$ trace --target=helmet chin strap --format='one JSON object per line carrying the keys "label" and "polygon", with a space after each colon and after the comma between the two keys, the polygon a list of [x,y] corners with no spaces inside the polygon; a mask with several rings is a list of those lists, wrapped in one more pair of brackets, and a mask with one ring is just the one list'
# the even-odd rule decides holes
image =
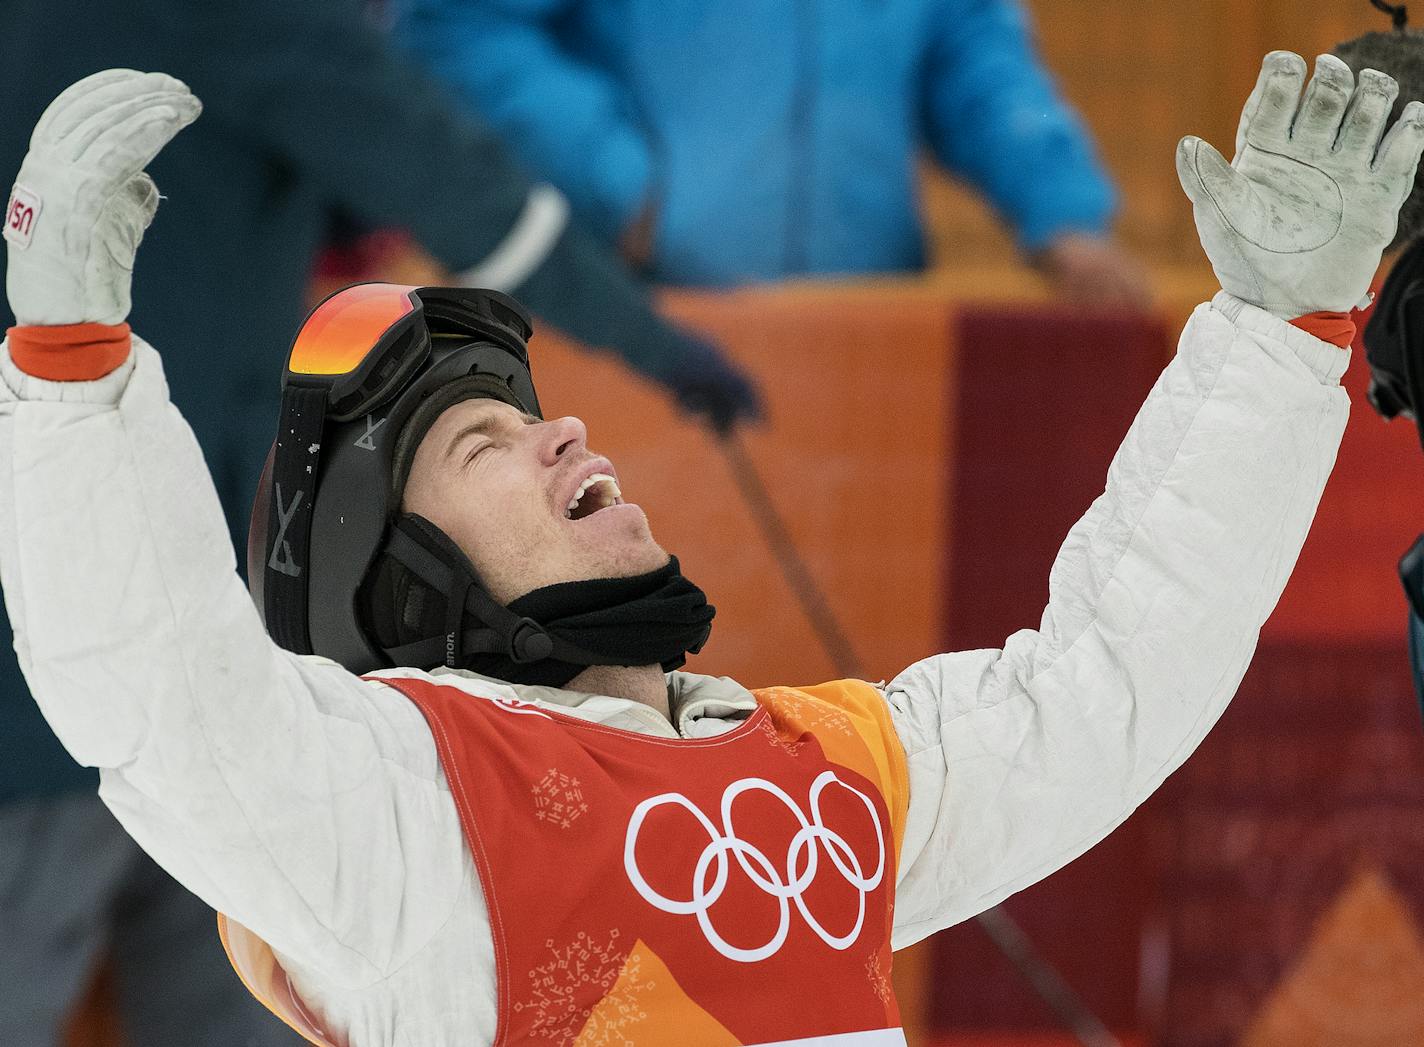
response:
{"label": "helmet chin strap", "polygon": [[545,586],[503,606],[484,589],[467,557],[445,533],[420,515],[403,514],[392,527],[383,552],[444,600],[443,632],[384,649],[394,665],[428,668],[440,665],[469,669],[512,682],[561,686],[588,666],[661,664],[665,670],[681,666],[687,652],[699,650],[708,636],[714,609],[707,604],[701,590],[681,576],[676,559],[658,570],[628,579],[598,579]]}

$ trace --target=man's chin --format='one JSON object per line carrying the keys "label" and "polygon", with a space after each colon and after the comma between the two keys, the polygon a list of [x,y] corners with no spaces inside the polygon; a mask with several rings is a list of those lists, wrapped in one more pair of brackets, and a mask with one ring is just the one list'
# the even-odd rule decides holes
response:
{"label": "man's chin", "polygon": [[653,540],[650,533],[643,540],[618,551],[616,576],[633,577],[661,569],[669,563],[670,555]]}
{"label": "man's chin", "polygon": [[658,570],[666,566],[670,559],[668,552],[659,546],[645,527],[642,534],[607,547],[600,558],[603,564],[602,574],[606,577],[634,577]]}

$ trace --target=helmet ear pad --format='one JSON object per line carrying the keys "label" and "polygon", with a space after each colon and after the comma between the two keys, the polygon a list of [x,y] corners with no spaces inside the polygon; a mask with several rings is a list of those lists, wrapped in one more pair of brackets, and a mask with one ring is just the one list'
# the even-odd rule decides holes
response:
{"label": "helmet ear pad", "polygon": [[418,514],[402,513],[392,526],[387,539],[361,590],[361,615],[372,636],[395,664],[460,666],[468,655],[496,653],[507,656],[518,665],[541,661],[553,653],[554,642],[542,627],[499,604],[481,586],[475,569],[458,545],[438,527]]}
{"label": "helmet ear pad", "polygon": [[370,570],[361,595],[361,614],[372,636],[381,647],[389,650],[452,631],[452,615],[462,616],[463,608],[457,604],[478,581],[474,568],[453,540],[431,522],[416,514],[402,513],[393,525],[393,531],[402,534],[413,547],[387,542]]}

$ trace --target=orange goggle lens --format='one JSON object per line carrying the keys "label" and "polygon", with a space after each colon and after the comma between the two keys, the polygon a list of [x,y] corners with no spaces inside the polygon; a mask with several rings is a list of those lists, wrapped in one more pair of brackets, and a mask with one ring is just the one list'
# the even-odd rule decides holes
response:
{"label": "orange goggle lens", "polygon": [[300,332],[289,357],[288,371],[297,375],[341,376],[355,371],[391,327],[417,307],[410,298],[415,286],[384,284],[364,284],[345,289],[323,302],[310,316]]}

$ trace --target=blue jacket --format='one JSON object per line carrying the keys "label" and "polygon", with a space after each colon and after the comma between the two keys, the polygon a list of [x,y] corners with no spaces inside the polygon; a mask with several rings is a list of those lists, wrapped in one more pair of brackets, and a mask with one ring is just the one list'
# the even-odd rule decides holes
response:
{"label": "blue jacket", "polygon": [[1065,231],[1104,232],[1115,194],[1078,119],[1062,101],[1035,53],[1025,14],[1012,0],[407,0],[396,31],[403,42],[500,130],[534,173],[561,186],[587,224],[614,241],[651,197],[658,207],[653,275],[666,282],[719,285],[798,274],[919,269],[924,261],[916,185],[916,160],[922,148],[986,195],[1031,252]]}

